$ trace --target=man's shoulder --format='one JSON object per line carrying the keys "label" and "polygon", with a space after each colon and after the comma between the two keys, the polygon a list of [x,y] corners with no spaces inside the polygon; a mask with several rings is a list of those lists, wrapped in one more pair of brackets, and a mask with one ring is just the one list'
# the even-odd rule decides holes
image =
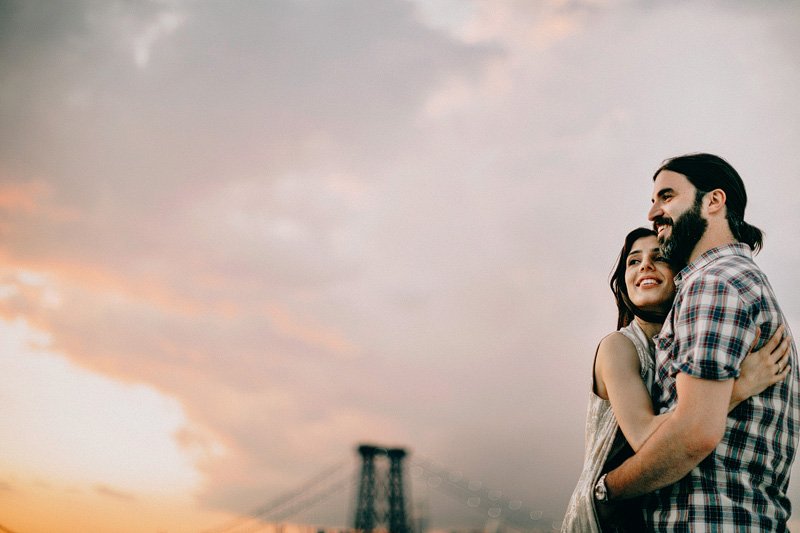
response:
{"label": "man's shoulder", "polygon": [[719,285],[729,285],[737,287],[743,284],[761,283],[766,281],[766,276],[757,264],[750,258],[739,255],[729,255],[718,259],[693,273],[689,278],[685,280],[687,285],[696,287],[699,285],[713,287]]}
{"label": "man's shoulder", "polygon": [[681,288],[681,299],[687,302],[694,302],[705,301],[710,298],[719,305],[730,305],[729,297],[733,297],[739,300],[741,305],[748,306],[759,300],[764,293],[768,284],[766,276],[752,260],[735,256],[723,258],[697,271],[684,282]]}

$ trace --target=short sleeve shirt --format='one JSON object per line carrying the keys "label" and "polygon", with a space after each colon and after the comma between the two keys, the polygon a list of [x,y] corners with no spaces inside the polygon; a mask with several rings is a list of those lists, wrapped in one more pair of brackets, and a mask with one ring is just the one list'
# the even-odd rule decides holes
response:
{"label": "short sleeve shirt", "polygon": [[[716,449],[683,479],[650,495],[646,501],[646,518],[649,528],[655,531],[785,531],[791,508],[786,494],[800,420],[800,375],[796,347],[792,342],[790,358],[792,370],[786,379],[738,405],[727,417],[725,434]],[[756,340],[757,327],[761,334],[755,347],[762,346],[782,323],[788,328],[767,278],[752,260],[749,247],[739,242],[709,250],[676,276],[676,298],[662,330],[656,338],[656,378],[652,389],[653,403],[659,413],[671,410],[677,404],[676,375],[682,372],[701,379],[724,380],[738,377],[742,361]]]}

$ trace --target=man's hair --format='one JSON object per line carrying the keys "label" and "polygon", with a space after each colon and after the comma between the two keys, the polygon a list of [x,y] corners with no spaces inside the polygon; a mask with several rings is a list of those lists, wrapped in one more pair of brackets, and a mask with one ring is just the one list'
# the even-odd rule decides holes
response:
{"label": "man's hair", "polygon": [[747,197],[744,184],[738,172],[726,161],[718,156],[705,153],[695,153],[676,157],[666,160],[654,174],[653,181],[662,170],[669,170],[686,176],[701,196],[715,189],[722,189],[726,195],[726,208],[728,224],[735,239],[740,242],[747,243],[756,254],[763,247],[763,233],[760,229],[745,222],[744,217],[747,201]]}
{"label": "man's hair", "polygon": [[635,242],[640,238],[650,236],[656,237],[657,233],[653,230],[648,228],[635,228],[626,236],[615,266],[610,275],[609,284],[615,299],[618,310],[617,330],[628,325],[633,320],[634,316],[639,316],[646,321],[656,323],[662,323],[666,316],[665,312],[646,311],[635,306],[629,298],[625,277],[627,266],[627,259]]}

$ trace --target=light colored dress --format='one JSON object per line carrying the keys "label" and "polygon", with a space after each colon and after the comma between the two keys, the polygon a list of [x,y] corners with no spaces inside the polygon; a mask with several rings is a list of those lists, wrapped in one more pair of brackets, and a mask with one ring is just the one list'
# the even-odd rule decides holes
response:
{"label": "light colored dress", "polygon": [[[600,528],[594,505],[593,488],[607,460],[625,440],[619,431],[620,438],[616,438],[618,433],[618,424],[610,403],[596,395],[592,386],[587,413],[585,432],[585,452],[582,472],[569,503],[561,529],[562,533],[600,533]],[[640,361],[642,378],[648,390],[652,387],[654,376],[654,363],[651,348],[646,335],[634,319],[629,325],[618,330],[633,342]]]}

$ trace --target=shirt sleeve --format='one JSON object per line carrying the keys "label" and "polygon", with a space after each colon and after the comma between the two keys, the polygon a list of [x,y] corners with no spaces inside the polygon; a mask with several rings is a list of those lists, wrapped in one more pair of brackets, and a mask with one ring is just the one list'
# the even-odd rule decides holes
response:
{"label": "shirt sleeve", "polygon": [[718,381],[739,377],[741,363],[755,339],[756,330],[751,311],[745,304],[738,290],[730,281],[714,276],[701,276],[688,286],[680,315],[676,317],[676,338],[682,339],[673,363],[673,373],[682,372],[697,378]]}

